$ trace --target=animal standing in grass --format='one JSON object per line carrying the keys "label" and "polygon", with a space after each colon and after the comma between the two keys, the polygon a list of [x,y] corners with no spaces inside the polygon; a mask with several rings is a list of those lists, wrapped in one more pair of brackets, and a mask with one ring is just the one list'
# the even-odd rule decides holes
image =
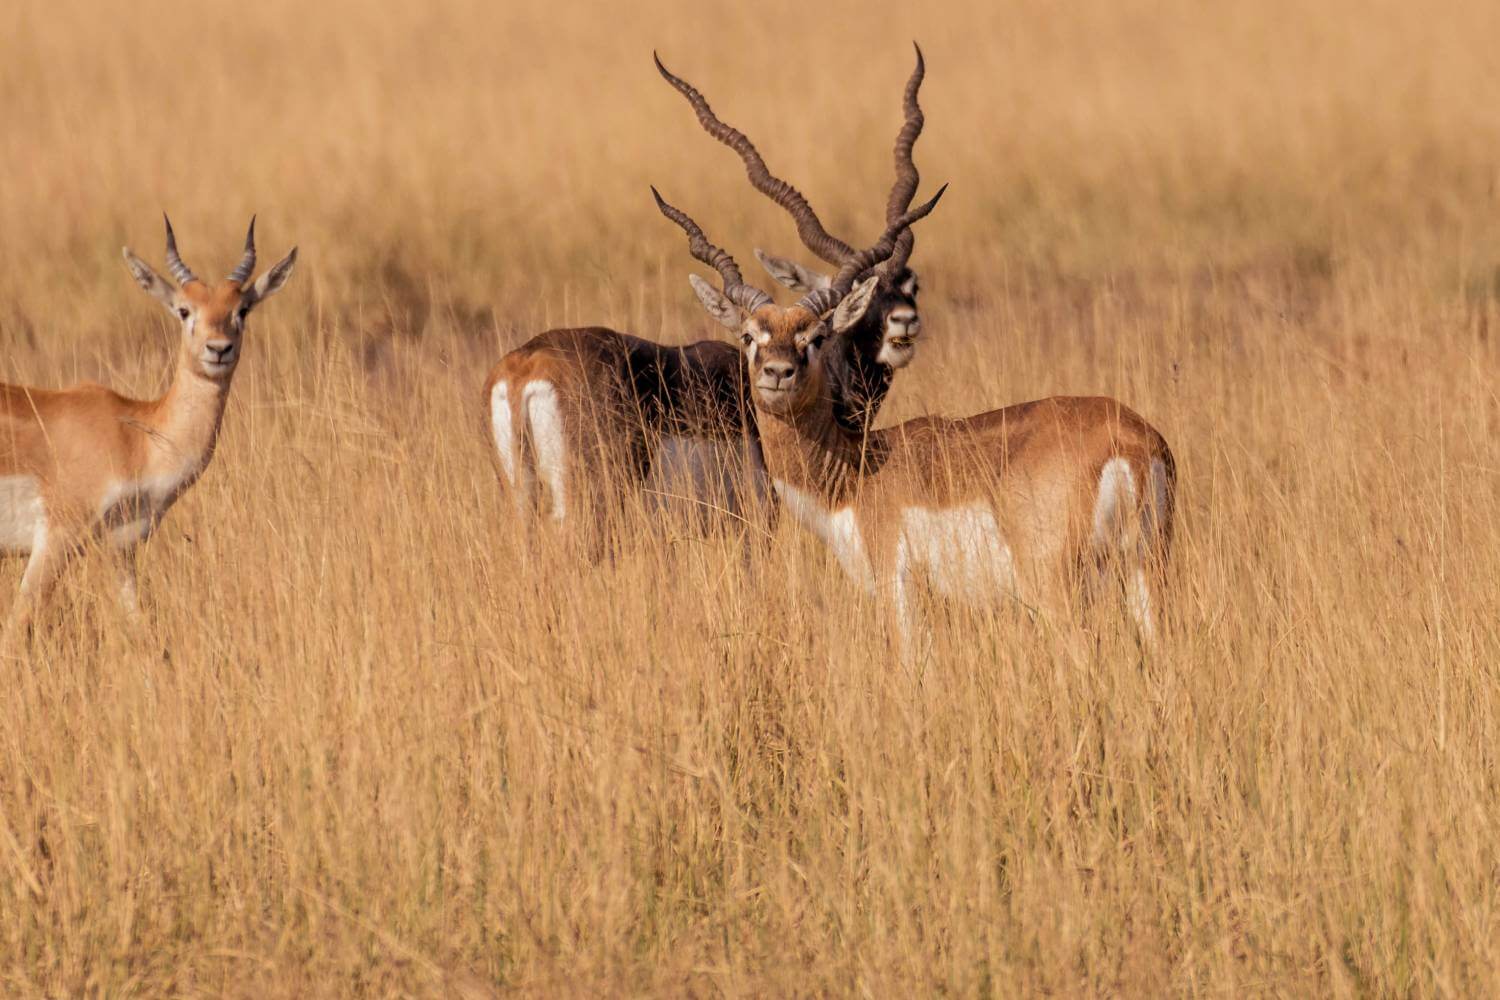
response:
{"label": "animal standing in grass", "polygon": [[125,247],[123,254],[130,275],[180,323],[181,334],[171,385],[161,398],[148,401],[131,400],[102,385],[82,384],[64,389],[44,389],[0,384],[0,551],[30,556],[6,630],[7,643],[28,625],[68,560],[93,539],[118,550],[120,597],[132,616],[138,612],[134,551],[147,539],[172,504],[198,479],[212,457],[232,379],[240,358],[246,320],[253,309],[284,286],[295,266],[296,248],[253,282],[256,256],[252,218],[240,261],[224,281],[212,285],[197,278],[179,255],[170,221],[166,221],[166,261],[175,286]]}
{"label": "animal standing in grass", "polygon": [[[619,497],[620,484],[643,486],[649,499],[701,512],[720,508],[735,519],[747,512],[747,496],[763,500],[768,490],[743,365],[736,349],[717,340],[672,347],[602,327],[546,331],[505,356],[491,372],[484,389],[490,428],[509,493],[523,516],[543,507],[553,520],[590,528]],[[921,325],[916,306],[917,278],[906,265],[912,246],[909,234],[882,268],[879,293],[861,321],[842,334],[826,360],[828,377],[839,386],[835,411],[841,424],[857,434],[867,431],[889,391],[895,371],[911,362]],[[772,174],[747,136],[718,119],[697,89],[669,72],[657,59],[657,70],[690,102],[707,132],[742,156],[751,184],[790,214],[805,245],[821,259],[840,266],[856,253],[848,243],[828,233],[810,204],[796,188]],[[893,150],[896,177],[888,197],[888,214],[900,215],[909,204],[920,179],[911,154],[924,122],[917,95],[925,72],[920,53],[904,92],[904,119]],[[830,279],[793,261],[757,252],[762,262],[777,279],[800,292],[827,286]]]}
{"label": "animal standing in grass", "polygon": [[1161,435],[1137,414],[1111,398],[1052,397],[960,419],[922,418],[861,436],[852,434],[835,419],[824,355],[830,336],[852,327],[869,307],[879,280],[870,270],[891,255],[904,230],[932,210],[943,191],[895,221],[878,243],[846,263],[828,287],[811,292],[789,308],[779,307],[762,291],[744,283],[732,256],[710,243],[693,220],[657,197],[658,208],[688,234],[691,255],[720,273],[722,292],[694,274],[690,283],[710,315],[740,335],[768,472],[784,509],[827,544],[849,577],[890,603],[905,660],[915,659],[921,625],[917,586],[963,603],[988,604],[1010,599],[1057,610],[1081,587],[1099,583],[1112,570],[1122,575],[1130,609],[1145,639],[1155,632],[1160,579],[1170,544],[1175,476],[1172,455]]}

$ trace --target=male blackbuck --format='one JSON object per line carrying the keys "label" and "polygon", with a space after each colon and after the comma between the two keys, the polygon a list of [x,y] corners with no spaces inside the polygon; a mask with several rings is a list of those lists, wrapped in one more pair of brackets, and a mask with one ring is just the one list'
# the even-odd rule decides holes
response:
{"label": "male blackbuck", "polygon": [[[723,509],[735,518],[767,490],[743,366],[735,348],[713,340],[675,348],[600,327],[546,331],[506,355],[492,370],[484,388],[489,421],[502,472],[518,510],[528,513],[544,505],[554,520],[586,523],[600,516],[599,504],[618,501],[620,483],[643,485],[649,501],[701,511]],[[838,385],[834,415],[844,427],[863,434],[889,391],[894,371],[910,362],[919,328],[915,275],[905,266],[912,247],[909,233],[882,267],[880,292],[862,320],[843,333],[824,359],[828,379]],[[656,67],[692,104],[707,131],[743,156],[752,185],[790,213],[805,244],[823,259],[842,266],[856,251],[828,233],[807,200],[794,187],[771,174],[748,137],[718,119],[695,88],[668,72],[658,58]],[[925,71],[919,50],[917,65],[904,90],[904,120],[895,144],[895,180],[888,198],[888,217],[899,216],[909,205],[919,180],[911,152],[924,122],[916,97]],[[760,254],[768,270],[793,288],[826,287],[831,279],[787,259]],[[590,514],[575,518],[580,507],[590,508]]]}
{"label": "male blackbuck", "polygon": [[246,320],[252,309],[284,286],[295,264],[296,249],[252,282],[256,256],[252,218],[240,261],[224,281],[211,284],[198,279],[179,255],[170,221],[166,221],[166,261],[176,287],[125,247],[124,260],[134,280],[180,323],[181,333],[171,385],[160,399],[138,402],[94,383],[53,390],[0,384],[0,550],[29,556],[5,634],[8,641],[26,627],[69,558],[95,539],[119,551],[120,595],[128,612],[138,613],[134,551],[151,533],[171,505],[200,476],[212,456],[233,374],[239,361]]}
{"label": "male blackbuck", "polygon": [[740,335],[767,468],[784,509],[827,543],[850,578],[890,601],[906,660],[914,657],[919,612],[914,588],[923,582],[937,594],[971,604],[1015,599],[1033,607],[1051,608],[1110,571],[1122,573],[1128,604],[1145,639],[1154,633],[1159,581],[1170,541],[1175,476],[1172,455],[1161,435],[1125,405],[1107,398],[1052,397],[960,419],[922,418],[859,437],[834,420],[823,346],[867,312],[879,280],[868,269],[889,258],[905,229],[931,211],[943,191],[933,199],[897,218],[874,246],[851,257],[827,287],[810,292],[789,308],[778,307],[760,290],[744,283],[732,256],[710,243],[694,221],[656,196],[660,210],[687,233],[691,255],[720,274],[722,291],[693,274],[690,283],[710,315]]}
{"label": "male blackbuck", "polygon": [[[828,368],[827,377],[835,390],[835,416],[845,427],[868,431],[890,386],[894,372],[911,363],[921,327],[917,306],[918,278],[908,264],[914,245],[914,235],[909,229],[901,235],[892,255],[875,269],[878,280],[873,299],[864,314],[842,337],[849,343],[848,363]],[[742,132],[718,118],[702,94],[693,85],[668,70],[656,56],[656,66],[661,76],[685,97],[707,133],[740,156],[752,186],[790,214],[806,249],[835,268],[841,268],[857,255],[851,244],[829,233],[801,191],[771,173],[755,146]],[[921,180],[911,153],[925,122],[917,97],[926,72],[920,47],[914,45],[917,61],[903,92],[903,123],[895,141],[893,155],[896,177],[887,199],[886,222],[889,226],[909,208]],[[774,279],[801,294],[828,287],[833,277],[756,248],[756,257]]]}

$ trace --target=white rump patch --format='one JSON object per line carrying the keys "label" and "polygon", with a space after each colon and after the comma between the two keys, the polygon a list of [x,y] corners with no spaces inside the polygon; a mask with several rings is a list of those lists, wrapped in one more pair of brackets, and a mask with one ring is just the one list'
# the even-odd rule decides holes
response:
{"label": "white rump patch", "polygon": [[921,568],[933,589],[944,596],[968,602],[984,602],[1016,593],[1017,585],[1014,557],[1001,532],[992,508],[987,503],[976,503],[959,507],[939,510],[915,507],[902,510],[902,549],[912,568]]}
{"label": "white rump patch", "polygon": [[832,512],[821,498],[793,487],[780,480],[774,480],[774,486],[787,510],[796,520],[822,539],[831,549],[844,571],[856,582],[871,592],[874,587],[874,580],[867,551],[853,509],[848,507]]}
{"label": "white rump patch", "polygon": [[1122,518],[1134,508],[1137,497],[1133,471],[1128,461],[1120,457],[1115,457],[1106,462],[1101,473],[1093,519],[1094,541],[1100,547],[1111,547],[1117,545],[1121,539]]}
{"label": "white rump patch", "polygon": [[550,382],[538,380],[527,383],[523,392],[523,399],[538,475],[546,483],[552,502],[552,518],[559,522],[566,520],[567,508],[566,486],[567,446],[565,426],[555,387]]}
{"label": "white rump patch", "polygon": [[512,424],[512,417],[508,394],[508,386],[504,379],[496,382],[492,389],[490,403],[493,438],[503,473],[511,487],[515,487],[518,456],[518,448]]}
{"label": "white rump patch", "polygon": [[33,550],[45,529],[45,511],[36,477],[22,475],[0,476],[0,551],[26,555]]}

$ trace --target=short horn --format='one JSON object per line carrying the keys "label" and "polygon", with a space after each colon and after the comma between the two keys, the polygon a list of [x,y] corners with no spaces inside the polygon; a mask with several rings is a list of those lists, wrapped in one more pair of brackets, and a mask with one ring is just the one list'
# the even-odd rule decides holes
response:
{"label": "short horn", "polygon": [[173,277],[181,286],[198,280],[179,255],[173,228],[168,216],[164,212],[164,218],[166,233],[166,261],[170,272]]}
{"label": "short horn", "polygon": [[725,296],[746,311],[751,312],[771,301],[770,296],[759,289],[744,283],[739,267],[731,255],[709,241],[699,226],[685,213],[666,202],[653,185],[651,191],[661,213],[682,228],[688,237],[690,253],[694,258],[716,270],[720,276]]}
{"label": "short horn", "polygon": [[252,214],[245,242],[243,255],[236,267],[228,276],[228,281],[242,286],[253,273],[256,265],[255,234],[255,225],[256,217]]}
{"label": "short horn", "polygon": [[655,65],[662,77],[683,95],[693,108],[701,125],[711,136],[737,153],[744,163],[748,177],[753,187],[788,212],[795,222],[799,236],[808,249],[827,263],[841,265],[854,255],[854,247],[828,233],[808,201],[796,188],[772,174],[754,145],[743,133],[719,119],[701,93],[689,83],[668,70],[654,52]]}

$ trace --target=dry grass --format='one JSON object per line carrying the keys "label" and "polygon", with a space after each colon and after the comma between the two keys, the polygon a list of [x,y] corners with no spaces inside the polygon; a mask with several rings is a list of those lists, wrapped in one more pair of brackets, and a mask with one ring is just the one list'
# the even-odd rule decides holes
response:
{"label": "dry grass", "polygon": [[[197,268],[227,267],[252,209],[268,256],[300,241],[304,262],[287,293],[256,316],[216,462],[146,550],[147,629],[126,629],[97,561],[79,566],[0,707],[0,991],[13,995],[652,994],[1484,994],[1500,989],[1500,456],[1495,443],[1500,227],[1500,6],[1383,3],[919,3],[917,12],[777,2],[731,12],[663,1],[583,9],[269,0],[244,6],[0,4],[0,379],[46,385],[93,377],[138,394],[159,390],[170,336],[117,260],[122,241],[157,259],[164,206]],[[526,543],[495,486],[477,401],[482,373],[507,346],[551,323],[598,320],[670,340],[712,335],[686,290],[680,235],[651,209],[650,180],[738,251],[791,245],[786,221],[748,195],[732,156],[708,142],[649,64],[652,47],[705,89],[841,227],[868,236],[878,221],[911,36],[929,52],[924,174],[954,187],[919,239],[929,337],[887,413],[972,411],[1054,392],[1118,394],[1160,426],[1177,452],[1182,479],[1176,635],[1144,658],[1124,630],[1034,627],[1005,617],[954,616],[920,677],[892,667],[876,612],[789,526],[747,566],[731,544],[664,536],[587,574]]]}

